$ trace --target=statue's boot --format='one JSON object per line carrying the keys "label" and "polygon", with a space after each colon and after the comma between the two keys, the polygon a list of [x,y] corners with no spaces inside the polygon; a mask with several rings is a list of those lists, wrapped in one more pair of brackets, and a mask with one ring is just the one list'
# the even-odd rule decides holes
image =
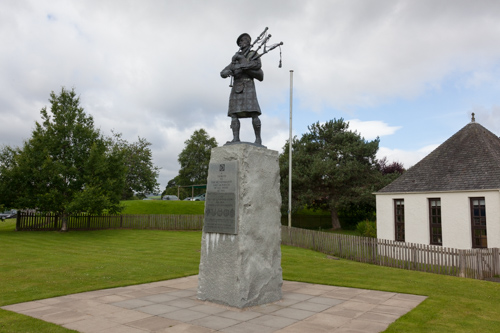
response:
{"label": "statue's boot", "polygon": [[252,123],[256,137],[255,144],[262,145],[261,132],[261,122],[259,118],[260,117],[252,117]]}

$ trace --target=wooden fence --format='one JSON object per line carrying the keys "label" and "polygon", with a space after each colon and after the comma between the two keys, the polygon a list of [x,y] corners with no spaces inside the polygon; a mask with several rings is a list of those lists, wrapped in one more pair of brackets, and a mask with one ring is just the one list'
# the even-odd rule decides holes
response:
{"label": "wooden fence", "polygon": [[[287,245],[310,249],[337,257],[360,262],[390,267],[478,279],[484,279],[500,275],[500,253],[498,248],[462,250],[430,245],[417,244],[346,235],[282,226],[281,241],[283,245]],[[67,218],[67,224],[68,230],[89,230],[126,228],[127,229],[186,230],[203,230],[203,215],[104,215],[100,216],[86,215],[74,215]],[[16,231],[42,231],[60,230],[62,221],[60,217],[50,214],[41,214],[19,213],[16,224]]]}
{"label": "wooden fence", "polygon": [[[203,215],[101,215],[97,216],[91,215],[81,214],[79,215],[72,215],[67,217],[67,226],[68,230],[88,230],[111,229],[145,229],[168,230],[201,230],[203,226]],[[62,217],[52,214],[39,214],[21,213],[17,215],[16,230],[21,231],[53,231],[60,230],[62,226]]]}
{"label": "wooden fence", "polygon": [[282,227],[282,244],[310,249],[337,257],[356,261],[390,267],[478,279],[490,278],[500,274],[500,253],[498,248],[462,250],[429,245],[407,243],[355,236],[344,235],[303,229]]}

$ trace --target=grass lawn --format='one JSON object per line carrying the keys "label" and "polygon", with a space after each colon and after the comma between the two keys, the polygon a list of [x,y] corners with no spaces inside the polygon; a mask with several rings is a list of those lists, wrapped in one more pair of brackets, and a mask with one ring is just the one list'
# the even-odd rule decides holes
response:
{"label": "grass lawn", "polygon": [[[91,290],[137,284],[197,274],[200,254],[201,232],[177,232],[146,230],[115,230],[72,232],[14,232],[15,220],[0,223],[0,306]],[[387,268],[343,260],[329,260],[324,254],[283,245],[281,253],[284,279],[314,283],[425,295],[430,297],[418,307],[389,326],[387,332],[498,332],[500,325],[500,284],[489,282]],[[55,325],[0,309],[0,332],[72,332]]]}
{"label": "grass lawn", "polygon": [[121,204],[125,207],[122,213],[125,214],[173,214],[196,215],[204,215],[204,201],[179,201],[157,200],[130,200],[128,201],[121,201]]}

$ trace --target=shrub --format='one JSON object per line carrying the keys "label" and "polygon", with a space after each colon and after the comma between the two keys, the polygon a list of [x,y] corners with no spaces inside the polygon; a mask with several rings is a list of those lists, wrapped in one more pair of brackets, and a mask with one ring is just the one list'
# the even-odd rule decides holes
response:
{"label": "shrub", "polygon": [[356,229],[359,233],[361,236],[366,237],[377,238],[376,223],[377,222],[366,220],[365,221],[359,222],[356,227]]}

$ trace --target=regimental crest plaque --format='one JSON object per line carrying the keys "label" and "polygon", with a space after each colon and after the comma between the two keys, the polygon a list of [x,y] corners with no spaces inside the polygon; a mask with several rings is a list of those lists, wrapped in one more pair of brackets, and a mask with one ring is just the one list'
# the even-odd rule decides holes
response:
{"label": "regimental crest plaque", "polygon": [[217,233],[234,234],[238,234],[237,215],[238,185],[238,161],[223,161],[225,162],[210,163],[209,168],[207,186],[207,191],[205,201],[205,214],[203,231]]}

